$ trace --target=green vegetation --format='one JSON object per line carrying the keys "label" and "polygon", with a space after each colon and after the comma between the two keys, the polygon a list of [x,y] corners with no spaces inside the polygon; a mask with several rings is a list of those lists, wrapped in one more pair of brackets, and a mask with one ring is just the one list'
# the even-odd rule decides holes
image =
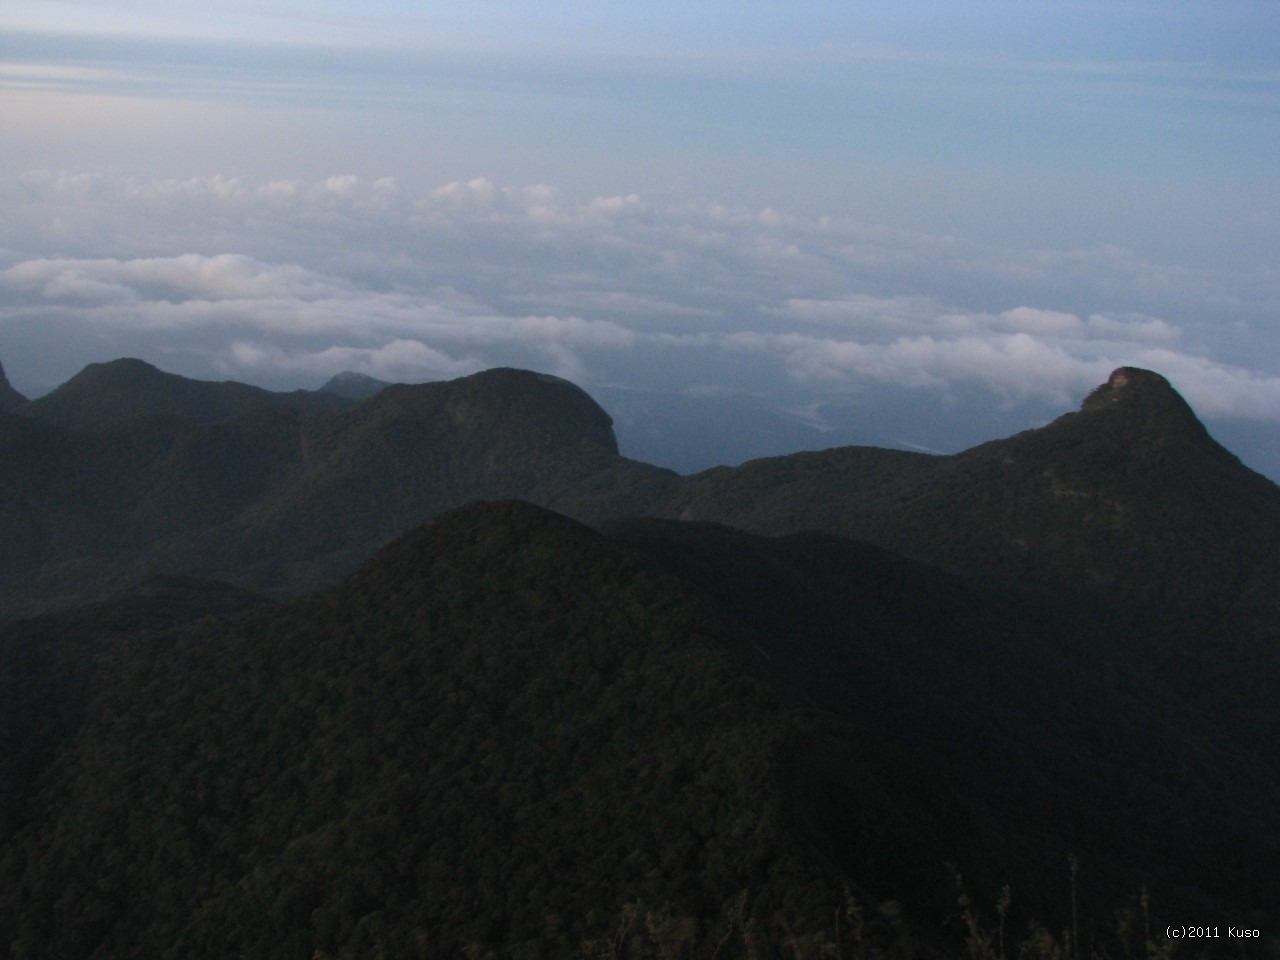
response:
{"label": "green vegetation", "polygon": [[[384,388],[363,402],[326,412],[122,364],[86,372],[58,417],[0,411],[0,582],[7,613],[46,611],[0,627],[0,957],[825,957],[1112,958],[1275,953],[1273,942],[1164,942],[1164,924],[1188,922],[1280,933],[1276,687],[1280,686],[1280,491],[1217,446],[1163,378],[1127,369],[1054,424],[947,458],[859,448],[799,455],[684,478],[618,457],[607,415],[572,383],[519,371],[494,371],[450,383]],[[182,402],[162,417],[110,419],[159,391]],[[105,415],[91,424],[72,409],[97,398]],[[112,588],[106,600],[52,609]]]}
{"label": "green vegetation", "polygon": [[[715,527],[647,520],[614,526],[607,536],[531,505],[509,502],[468,506],[388,546],[358,573],[310,599],[235,613],[238,596],[219,589],[225,612],[191,622],[178,604],[131,599],[12,627],[2,641],[8,689],[31,691],[5,704],[7,727],[44,701],[61,703],[10,780],[13,802],[0,882],[18,894],[0,906],[12,956],[288,957],[610,955],[712,956],[718,943],[742,956],[826,955],[855,934],[850,903],[903,903],[863,917],[888,955],[923,955],[955,941],[943,924],[955,895],[948,862],[965,864],[977,897],[994,901],[1006,881],[1020,894],[1013,926],[1061,912],[1063,851],[1077,849],[1090,874],[1090,916],[1147,882],[1165,907],[1262,925],[1276,920],[1265,884],[1277,854],[1269,804],[1278,779],[1270,754],[1231,755],[1207,716],[1168,708],[1139,681],[1111,695],[1095,678],[1127,669],[1123,656],[1081,663],[1064,637],[1034,638],[1031,625],[951,576],[839,538],[807,536],[774,541]],[[1174,796],[1160,787],[1170,762],[1191,782]],[[626,918],[644,922],[639,942],[616,945]]]}
{"label": "green vegetation", "polygon": [[475,498],[519,497],[584,517],[641,512],[675,475],[618,457],[609,417],[582,390],[560,379],[523,371],[494,370],[458,381],[386,388],[358,405],[325,391],[315,403],[238,384],[206,384],[161,373],[136,360],[92,366],[54,393],[0,417],[0,565],[0,615],[20,615],[109,592],[130,578],[154,572],[224,579],[248,589],[282,595],[334,580],[404,530]]}
{"label": "green vegetation", "polygon": [[760,912],[788,905],[818,876],[785,837],[773,767],[802,722],[760,685],[726,666],[722,622],[676,583],[569,521],[515,504],[465,511],[386,550],[362,573],[312,600],[227,623],[209,620],[183,631],[144,631],[123,642],[109,636],[79,724],[31,787],[30,816],[7,844],[0,875],[22,897],[5,905],[16,956],[82,955],[204,956],[230,945],[247,956],[367,955],[376,947],[394,956],[413,955],[422,941],[451,956],[466,943],[572,945],[631,893],[680,903],[712,918],[743,887],[763,886]]}

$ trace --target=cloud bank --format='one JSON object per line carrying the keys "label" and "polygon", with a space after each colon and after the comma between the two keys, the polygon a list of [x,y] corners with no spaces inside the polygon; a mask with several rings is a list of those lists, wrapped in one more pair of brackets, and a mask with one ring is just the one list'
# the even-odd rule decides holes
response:
{"label": "cloud bank", "polygon": [[593,385],[771,396],[793,407],[886,384],[943,394],[977,385],[1008,402],[1072,403],[1120,364],[1148,366],[1167,374],[1203,416],[1280,420],[1280,336],[1275,329],[1280,286],[1266,271],[1172,268],[1115,247],[1080,250],[1015,249],[872,227],[850,220],[703,204],[656,204],[636,195],[573,198],[550,186],[506,187],[479,176],[413,192],[391,180],[335,176],[316,181],[252,181],[223,177],[156,181],[37,173],[0,180],[0,352],[15,382],[35,393],[67,378],[85,362],[134,353],[191,376],[229,377],[277,386],[311,386],[345,368],[399,381],[451,377],[500,363],[545,369]]}

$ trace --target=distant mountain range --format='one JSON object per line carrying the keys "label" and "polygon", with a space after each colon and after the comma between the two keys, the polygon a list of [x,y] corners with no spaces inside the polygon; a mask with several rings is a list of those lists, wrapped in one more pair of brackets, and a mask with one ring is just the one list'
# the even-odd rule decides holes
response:
{"label": "distant mountain range", "polygon": [[[945,457],[864,447],[798,454],[682,476],[619,456],[609,416],[573,383],[529,371],[493,370],[451,382],[282,394],[174,377],[134,360],[92,366],[51,395],[0,411],[0,588],[11,623],[0,629],[0,889],[0,957],[691,956],[1014,956],[1035,921],[1038,955],[1143,952],[1144,924],[1199,921],[1223,928],[1209,952],[1241,955],[1227,925],[1280,932],[1280,839],[1273,813],[1279,793],[1280,490],[1215,443],[1164,377],[1126,367],[1051,425]],[[1007,883],[1013,896],[999,950],[997,904]]]}
{"label": "distant mountain range", "polygon": [[0,567],[9,573],[0,597],[10,610],[31,609],[42,598],[83,599],[126,579],[154,572],[218,577],[254,590],[284,595],[332,579],[405,529],[474,499],[520,498],[587,521],[634,515],[710,520],[770,535],[815,528],[854,537],[957,572],[1024,583],[1066,581],[1096,593],[1138,594],[1177,623],[1228,617],[1263,619],[1275,610],[1275,543],[1280,541],[1277,488],[1214,442],[1165,379],[1147,371],[1121,369],[1075,412],[1045,427],[945,457],[857,446],[765,459],[684,477],[619,456],[609,416],[580,389],[558,378],[516,370],[492,370],[455,381],[385,388],[361,402],[327,389],[278,394],[236,383],[205,383],[162,373],[139,360],[93,365],[45,398],[12,407],[0,422],[3,541]]}

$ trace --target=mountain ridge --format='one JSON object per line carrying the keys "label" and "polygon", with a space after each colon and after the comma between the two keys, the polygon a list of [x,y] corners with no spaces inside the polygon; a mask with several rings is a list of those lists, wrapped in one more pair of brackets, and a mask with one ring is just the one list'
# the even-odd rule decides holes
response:
{"label": "mountain ridge", "polygon": [[112,429],[143,419],[169,420],[197,425],[279,406],[312,411],[332,411],[344,408],[350,401],[335,394],[301,390],[285,393],[277,393],[235,381],[216,382],[195,380],[162,371],[151,364],[135,358],[124,358],[108,362],[91,364],[48,394],[26,404],[21,410],[22,415],[77,429]]}
{"label": "mountain ridge", "polygon": [[[223,578],[255,591],[289,592],[333,578],[406,529],[468,499],[519,496],[585,516],[632,504],[637,513],[654,498],[645,490],[675,474],[620,458],[608,415],[576,384],[544,374],[498,368],[455,381],[388,387],[359,404],[331,397],[338,409],[319,409],[255,388],[187,381],[135,361],[93,366],[56,394],[1,415],[14,418],[1,433],[11,438],[0,467],[0,525],[12,534],[0,545],[0,566],[14,574],[0,589],[0,612],[20,613],[100,592],[131,577],[156,572]],[[174,415],[160,415],[149,403],[159,389]],[[118,411],[145,410],[136,420],[121,420]]]}
{"label": "mountain ridge", "polygon": [[[691,476],[655,513],[679,519],[715,521],[775,535],[810,528],[840,532],[970,575],[1025,579],[1028,575],[1067,579],[1095,590],[1130,590],[1153,569],[1184,562],[1204,571],[1203,581],[1212,585],[1226,576],[1257,581],[1274,569],[1275,560],[1252,555],[1231,561],[1226,570],[1200,553],[1198,540],[1218,529],[1224,538],[1265,545],[1270,538],[1257,534],[1280,530],[1280,489],[1215,442],[1167,380],[1151,372],[1121,367],[1077,409],[1046,425],[946,456],[901,453],[871,448],[846,448],[760,460]],[[1172,553],[1150,551],[1135,557],[1134,547],[1174,538]],[[1251,576],[1247,567],[1262,561],[1266,570]]]}
{"label": "mountain ridge", "polygon": [[[0,905],[12,956],[218,956],[232,940],[247,957],[418,955],[427,950],[519,957],[577,955],[584,940],[646,955],[682,955],[654,931],[679,929],[687,956],[710,956],[725,943],[792,957],[800,947],[852,956],[850,904],[905,898],[932,917],[955,911],[954,862],[982,904],[1013,887],[1019,924],[1066,915],[1064,861],[1079,856],[1083,915],[1106,918],[1146,887],[1164,915],[1273,926],[1279,842],[1269,804],[1280,793],[1274,689],[1280,688],[1280,490],[1217,444],[1163,376],[1123,367],[1076,409],[1042,427],[946,456],[852,447],[761,460],[684,477],[620,457],[609,415],[575,384],[531,371],[497,369],[452,382],[391,386],[334,412],[271,401],[223,418],[167,417],[80,426],[0,411],[0,567],[7,611],[41,615],[0,626],[0,779],[0,875],[22,898]],[[900,923],[877,926],[886,956],[938,956],[944,927],[913,915],[911,947]]]}
{"label": "mountain ridge", "polygon": [[[229,578],[250,589],[281,593],[313,586],[344,571],[407,527],[471,499],[521,498],[588,521],[635,514],[715,521],[770,535],[820,528],[970,575],[1073,583],[1083,591],[1146,591],[1150,608],[1162,607],[1151,571],[1203,570],[1202,582],[1181,597],[1175,588],[1168,616],[1196,607],[1221,616],[1228,590],[1267,610],[1265,578],[1274,565],[1261,536],[1280,527],[1276,487],[1215,443],[1165,378],[1124,367],[1073,411],[1045,426],[947,456],[857,446],[768,458],[682,477],[620,456],[609,415],[577,386],[545,374],[499,369],[451,381],[386,387],[361,402],[330,397],[341,409],[313,409],[289,395],[183,380],[133,360],[89,367],[67,389],[10,411],[34,425],[5,427],[12,445],[0,468],[0,521],[15,533],[0,559],[15,574],[0,610],[32,610],[56,598],[88,597],[119,579],[152,571]],[[149,404],[158,383],[169,396],[195,396],[183,415],[156,418]],[[1224,551],[1195,513],[1202,513],[1238,544]],[[1134,547],[1172,537],[1174,550],[1134,554]],[[121,421],[108,411],[149,410],[141,420]],[[88,388],[105,379],[107,397]]]}

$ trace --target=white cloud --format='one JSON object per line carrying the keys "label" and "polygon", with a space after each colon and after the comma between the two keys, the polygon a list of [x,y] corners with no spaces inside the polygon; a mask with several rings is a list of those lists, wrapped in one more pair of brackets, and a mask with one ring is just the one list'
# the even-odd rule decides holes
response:
{"label": "white cloud", "polygon": [[11,293],[38,297],[48,300],[111,303],[136,299],[136,292],[126,285],[95,274],[93,262],[34,260],[17,264],[0,274],[0,283]]}
{"label": "white cloud", "polygon": [[1095,336],[1138,342],[1165,343],[1177,340],[1179,336],[1179,330],[1163,320],[1139,315],[1113,317],[1094,313],[1087,321],[1088,331]]}
{"label": "white cloud", "polygon": [[926,325],[939,318],[940,305],[926,297],[912,296],[882,297],[856,294],[837,299],[790,298],[783,309],[769,311],[777,316],[793,321],[814,323],[818,325],[856,329],[872,332],[877,330],[894,331]]}
{"label": "white cloud", "polygon": [[637,337],[635,332],[611,322],[585,320],[579,317],[527,316],[500,325],[509,327],[510,334],[521,337],[528,336],[547,341],[612,348],[630,348],[635,344]]}
{"label": "white cloud", "polygon": [[625,196],[598,197],[589,202],[586,209],[589,213],[611,217],[629,213],[642,213],[648,208],[637,194],[632,193]]}
{"label": "white cloud", "polygon": [[1157,370],[1167,377],[1201,416],[1280,421],[1280,376],[1269,375],[1215,362],[1207,358],[1177,352],[1164,348],[1151,348],[1138,353],[1135,365]]}
{"label": "white cloud", "polygon": [[31,343],[25,363],[46,364],[55,383],[76,369],[53,370],[64,351],[38,330],[81,331],[87,341],[170,358],[182,350],[190,371],[301,385],[345,367],[392,379],[425,379],[502,363],[550,369],[581,381],[788,392],[790,407],[801,410],[825,395],[876,382],[943,391],[960,384],[983,385],[1004,396],[1070,403],[1126,362],[1161,369],[1205,414],[1280,419],[1276,284],[1266,274],[1168,268],[1116,247],[1079,251],[989,248],[951,238],[911,235],[829,217],[813,218],[703,204],[657,205],[635,194],[574,198],[543,184],[512,188],[478,177],[418,193],[387,178],[253,181],[226,177],[147,181],[53,174],[0,180],[0,353],[12,374],[22,368],[5,341]]}
{"label": "white cloud", "polygon": [[[241,255],[225,254],[213,256],[186,254],[175,257],[127,260],[97,259],[27,260],[0,271],[0,291],[37,297],[49,305],[72,298],[87,319],[110,322],[124,321],[129,315],[141,320],[148,316],[166,318],[164,325],[171,325],[186,312],[192,314],[192,323],[202,323],[201,316],[223,321],[241,311],[247,320],[258,315],[263,326],[273,326],[273,318],[282,306],[322,306],[346,300],[394,301],[394,296],[356,289],[345,279],[327,277],[295,264],[268,264]],[[115,309],[121,302],[128,302],[126,309]]]}
{"label": "white cloud", "polygon": [[325,182],[326,188],[332,193],[338,196],[347,197],[360,193],[361,182],[359,177],[353,175],[331,176]]}
{"label": "white cloud", "polygon": [[1084,333],[1085,327],[1080,318],[1071,313],[1020,306],[1011,310],[1005,311],[999,315],[999,320],[1010,329],[1030,334],[1053,338],[1078,337]]}
{"label": "white cloud", "polygon": [[1061,404],[1070,402],[1071,397],[1104,380],[1110,370],[1121,364],[1112,360],[1074,356],[1060,345],[1023,333],[944,339],[931,336],[903,337],[884,344],[811,337],[799,334],[741,334],[732,340],[738,349],[779,353],[790,376],[798,381],[823,383],[836,387],[853,387],[869,381],[916,388],[945,388],[951,384],[978,383],[1017,399],[1038,398]]}
{"label": "white cloud", "polygon": [[455,181],[433,190],[429,199],[435,203],[423,202],[424,209],[429,209],[434,206],[442,206],[458,212],[473,212],[492,209],[499,195],[494,185],[487,178],[479,177],[465,182]]}
{"label": "white cloud", "polygon": [[376,347],[330,347],[317,351],[292,353],[276,345],[245,341],[232,342],[218,362],[221,370],[228,375],[242,375],[247,371],[274,371],[282,369],[304,374],[317,381],[343,371],[354,371],[393,382],[429,378],[452,378],[476,372],[486,367],[483,362],[473,358],[456,358],[416,340],[397,339]]}

